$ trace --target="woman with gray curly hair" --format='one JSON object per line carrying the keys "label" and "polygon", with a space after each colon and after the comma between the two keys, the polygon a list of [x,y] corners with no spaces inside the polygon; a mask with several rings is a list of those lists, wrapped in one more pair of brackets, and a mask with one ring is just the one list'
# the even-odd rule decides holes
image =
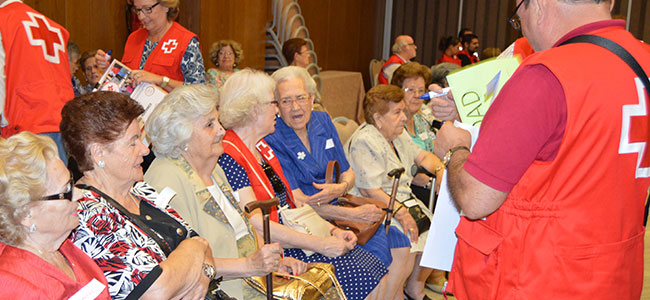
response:
{"label": "woman with gray curly hair", "polygon": [[208,85],[210,85],[220,92],[226,80],[235,72],[240,70],[235,68],[240,64],[244,57],[242,46],[238,42],[231,40],[220,40],[213,44],[209,52],[210,58],[217,68],[210,68],[206,73],[206,80]]}
{"label": "woman with gray curly hair", "polygon": [[145,128],[152,143],[156,158],[144,177],[147,182],[159,190],[170,188],[177,193],[169,205],[182,215],[189,224],[210,243],[216,269],[227,279],[234,279],[223,282],[221,286],[229,295],[239,299],[266,299],[265,295],[254,290],[244,282],[236,278],[265,275],[272,271],[300,274],[306,270],[306,264],[292,258],[281,259],[281,249],[278,243],[263,246],[257,251],[255,231],[240,207],[234,192],[227,182],[224,172],[217,164],[217,159],[223,154],[222,139],[225,132],[218,120],[219,114],[216,108],[216,92],[211,88],[200,85],[190,85],[176,88],[156,107],[147,121]]}
{"label": "woman with gray curly hair", "polygon": [[[238,193],[241,207],[252,201],[267,200],[277,196],[283,209],[292,209],[303,206],[302,202],[295,198],[291,188],[283,174],[283,170],[277,157],[263,138],[275,130],[275,119],[278,112],[278,101],[274,100],[275,81],[270,77],[262,72],[246,69],[232,75],[224,86],[220,98],[221,122],[227,129],[223,144],[225,154],[219,158],[219,164],[224,170],[231,186]],[[350,231],[340,229],[323,220],[321,228],[314,228],[325,234],[315,235],[299,232],[287,226],[277,210],[273,209],[270,217],[272,221],[270,225],[272,241],[278,242],[285,248],[284,255],[308,262],[331,263],[335,268],[335,273],[347,299],[383,298],[377,287],[387,271],[386,266],[376,257],[356,245],[356,236]],[[249,219],[258,232],[262,232],[262,217],[259,211],[254,211]]]}
{"label": "woman with gray curly hair", "polygon": [[12,299],[68,299],[85,288],[88,297],[100,299],[110,299],[107,287],[107,280],[97,265],[68,239],[72,230],[80,224],[76,214],[77,203],[72,196],[72,178],[63,163],[58,157],[57,147],[51,139],[28,132],[23,132],[4,140],[0,139],[0,286],[3,298]]}

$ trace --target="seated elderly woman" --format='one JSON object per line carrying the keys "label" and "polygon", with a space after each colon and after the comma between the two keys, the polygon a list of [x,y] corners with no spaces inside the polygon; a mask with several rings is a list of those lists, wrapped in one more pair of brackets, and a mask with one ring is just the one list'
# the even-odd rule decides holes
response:
{"label": "seated elderly woman", "polygon": [[[430,69],[416,62],[410,62],[400,66],[394,73],[390,84],[403,88],[405,107],[404,112],[407,118],[404,126],[405,132],[409,135],[413,142],[423,150],[433,153],[433,142],[435,139],[435,134],[431,128],[430,122],[421,111],[424,100],[419,98],[426,92],[431,79]],[[413,178],[411,182],[411,190],[418,198],[426,203],[429,201],[431,192],[439,187],[441,181],[435,178],[441,179],[444,171],[443,164],[435,156],[436,162],[436,169],[440,168],[438,173],[433,176],[429,176],[423,172],[418,172]],[[430,283],[429,287],[436,292],[441,292],[446,280],[444,275],[444,271],[434,270],[427,281]],[[433,183],[435,179],[435,187]]]}
{"label": "seated elderly woman", "polygon": [[72,196],[73,188],[70,175],[63,163],[58,157],[57,147],[50,138],[33,134],[29,132],[23,132],[4,140],[0,139],[0,286],[3,299],[66,299],[82,293],[90,299],[110,299],[104,274],[94,262],[68,239],[71,232],[80,224],[76,214],[77,205]]}
{"label": "seated elderly woman", "polygon": [[[223,142],[225,154],[219,158],[219,164],[224,170],[229,183],[240,196],[240,206],[251,201],[266,200],[276,196],[280,199],[280,206],[289,210],[304,205],[294,197],[277,158],[263,138],[275,130],[275,116],[278,112],[277,103],[274,99],[275,82],[267,75],[261,72],[247,69],[234,74],[226,83],[220,97],[221,123],[228,129]],[[318,236],[298,232],[285,225],[286,220],[274,208],[271,212],[271,240],[279,242],[285,249],[283,254],[307,262],[320,262],[331,263],[335,268],[335,273],[348,299],[364,299],[370,294],[387,272],[386,268],[380,260],[366,251],[356,246],[356,237],[352,232],[339,229],[323,220],[323,231],[327,234]],[[259,233],[262,229],[262,218],[256,210],[250,220]],[[308,256],[303,250],[316,252]]]}
{"label": "seated elderly woman", "polygon": [[414,164],[422,167],[434,174],[440,171],[440,162],[433,154],[418,147],[403,129],[406,121],[404,95],[402,89],[393,85],[378,85],[370,90],[366,95],[363,102],[364,116],[367,123],[362,124],[349,139],[345,147],[347,157],[353,171],[357,174],[354,187],[351,193],[373,198],[388,204],[393,184],[393,179],[388,177],[387,173],[396,168],[405,168],[406,172],[401,175],[400,184],[397,191],[396,200],[407,207],[410,212],[418,212],[416,221],[420,230],[409,228],[412,233],[419,234],[418,242],[412,245],[411,252],[415,262],[414,269],[408,281],[405,292],[410,296],[416,299],[423,297],[424,282],[429,275],[430,269],[420,268],[419,262],[428,233],[426,218],[431,218],[431,213],[421,201],[414,197],[409,186],[413,179],[410,170]]}
{"label": "seated elderly woman", "polygon": [[[218,112],[215,108],[217,99],[216,91],[203,85],[189,85],[175,89],[156,107],[147,121],[145,129],[156,154],[156,158],[144,176],[146,181],[157,189],[172,188],[177,194],[169,203],[200,235],[209,241],[217,270],[227,279],[239,277],[260,276],[276,270],[281,261],[280,272],[292,272],[297,275],[306,270],[306,264],[288,257],[280,261],[282,250],[278,244],[265,245],[257,251],[255,232],[238,204],[235,193],[227,182],[224,172],[217,164],[217,160],[223,153],[222,141],[225,131],[218,121]],[[220,287],[230,295],[238,299],[266,299],[266,296],[254,290],[241,279],[223,281]]]}
{"label": "seated elderly woman", "polygon": [[[333,205],[338,197],[344,195],[354,185],[355,175],[348,163],[336,130],[329,116],[325,112],[312,111],[316,90],[315,82],[304,68],[288,66],[273,73],[272,78],[277,82],[275,95],[279,103],[280,118],[276,119],[275,132],[264,138],[280,161],[285,176],[292,189],[294,198],[303,203],[310,204],[322,217],[332,220],[357,221],[361,220],[370,223],[381,221],[382,210],[370,204],[352,208]],[[393,283],[404,282],[410,271],[407,264],[410,244],[408,238],[395,227],[391,227],[387,237],[383,223],[373,237],[361,247],[381,259],[383,263],[389,267],[388,281]],[[341,166],[341,182],[325,184],[327,162],[337,160]],[[400,284],[392,284],[389,290],[381,293],[387,299],[391,299],[397,294],[397,299],[402,299]],[[402,212],[397,219],[405,216]]]}
{"label": "seated elderly woman", "polygon": [[220,40],[213,44],[209,52],[210,58],[217,68],[210,68],[206,73],[206,78],[207,84],[215,88],[219,92],[220,92],[226,80],[235,72],[240,70],[235,68],[240,64],[244,57],[243,51],[241,46],[238,42],[231,40]]}
{"label": "seated elderly woman", "polygon": [[138,103],[123,94],[111,92],[93,92],[71,100],[63,107],[60,127],[65,147],[76,160],[84,175],[76,186],[82,189],[83,196],[79,203],[78,213],[80,224],[74,235],[74,243],[91,257],[103,271],[108,281],[110,294],[113,299],[138,298],[171,299],[202,299],[206,294],[210,282],[216,275],[210,247],[207,241],[196,234],[167,203],[169,199],[142,181],[143,173],[141,166],[142,158],[150,151],[140,140],[140,126],[138,118],[144,110]]}

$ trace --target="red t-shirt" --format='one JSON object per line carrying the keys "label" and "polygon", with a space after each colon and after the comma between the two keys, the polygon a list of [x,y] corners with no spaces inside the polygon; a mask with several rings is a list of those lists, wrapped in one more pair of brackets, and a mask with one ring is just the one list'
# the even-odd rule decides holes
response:
{"label": "red t-shirt", "polygon": [[[467,172],[486,185],[503,192],[510,192],[534,160],[551,161],[555,158],[563,136],[566,123],[566,99],[560,82],[546,67],[538,65],[524,67],[516,72],[506,84],[488,111],[482,123],[479,137],[464,167]],[[607,20],[586,25],[571,31],[557,42],[554,47],[574,36],[588,33],[601,28],[616,26],[626,26],[623,20]]]}

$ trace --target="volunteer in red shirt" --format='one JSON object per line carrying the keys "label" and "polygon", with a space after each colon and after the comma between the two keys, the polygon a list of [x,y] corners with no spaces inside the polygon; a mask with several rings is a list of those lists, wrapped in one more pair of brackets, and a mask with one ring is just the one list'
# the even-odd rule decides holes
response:
{"label": "volunteer in red shirt", "polygon": [[392,76],[394,72],[399,66],[408,62],[412,59],[416,57],[417,51],[417,47],[414,42],[413,38],[407,35],[401,35],[396,38],[394,43],[391,49],[393,54],[386,62],[382,67],[381,71],[378,75],[378,84],[389,84],[391,80]]}
{"label": "volunteer in red shirt", "polygon": [[60,110],[66,102],[74,97],[74,92],[70,83],[71,79],[68,56],[66,50],[69,34],[65,28],[18,0],[0,1],[0,34],[2,42],[0,52],[4,58],[0,63],[0,70],[4,71],[4,77],[0,76],[0,126],[1,137],[6,138],[22,131],[28,131],[49,136],[56,141],[61,158],[66,164],[66,156],[62,146],[58,127],[61,120]]}
{"label": "volunteer in red shirt", "polygon": [[[585,34],[597,35],[618,43],[637,60],[646,73],[650,73],[650,50],[626,31],[624,21],[612,20],[609,13],[614,1],[591,1],[520,0],[511,20],[515,29],[521,28],[536,53],[526,59],[495,100],[482,123],[480,135],[471,153],[465,148],[470,146],[469,134],[447,123],[439,131],[434,149],[438,156],[449,158],[449,186],[454,200],[465,213],[456,229],[458,240],[448,288],[460,299],[640,299],[643,282],[644,204],[650,182],[650,136],[647,91],[630,67],[616,55],[601,46],[583,43],[561,45],[566,39]],[[434,99],[434,112],[447,119],[455,114],[443,104],[450,99]]]}
{"label": "volunteer in red shirt", "polygon": [[452,36],[447,36],[449,37],[444,37],[440,39],[439,46],[439,50],[443,52],[442,56],[437,60],[436,64],[439,64],[443,62],[447,62],[456,64],[461,66],[461,60],[457,56],[460,52],[461,44],[459,39]]}
{"label": "volunteer in red shirt", "polygon": [[[197,36],[173,20],[178,16],[180,0],[130,0],[133,12],[137,16],[144,27],[130,34],[125,46],[122,62],[134,70],[130,75],[136,85],[142,82],[146,82],[157,85],[169,91],[185,83],[205,83],[205,71],[199,42]],[[95,57],[100,68],[105,68],[108,64],[104,50],[98,50]]]}

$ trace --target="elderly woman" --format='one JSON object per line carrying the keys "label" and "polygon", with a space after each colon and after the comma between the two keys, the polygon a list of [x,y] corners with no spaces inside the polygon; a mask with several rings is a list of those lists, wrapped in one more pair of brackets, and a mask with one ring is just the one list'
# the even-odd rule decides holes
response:
{"label": "elderly woman", "polygon": [[453,36],[449,36],[447,37],[442,37],[440,41],[438,46],[439,50],[443,52],[442,56],[437,60],[436,64],[439,64],[443,62],[447,62],[455,64],[461,67],[462,63],[461,60],[456,55],[460,52],[461,44],[459,39]]}
{"label": "elderly woman", "polygon": [[[429,122],[421,111],[423,107],[423,100],[418,97],[424,94],[431,80],[431,76],[430,69],[416,62],[410,62],[400,66],[394,73],[390,84],[403,88],[404,94],[405,109],[404,112],[407,118],[406,122],[404,126],[405,131],[419,148],[428,152],[433,153],[433,142],[435,139],[435,134],[432,130]],[[444,171],[443,164],[435,156],[436,163],[436,167],[439,171],[434,178],[420,172],[416,174],[411,182],[411,190],[422,201],[427,202],[430,198],[429,193],[438,188],[440,184],[440,180],[435,180],[435,188],[433,183],[436,178],[441,178]],[[441,292],[446,280],[445,278],[444,271],[434,270],[429,279],[429,287],[436,292]],[[457,65],[446,63],[442,63],[457,66]]]}
{"label": "elderly woman", "polygon": [[113,299],[137,298],[174,299],[204,299],[209,284],[216,274],[209,244],[195,233],[167,203],[169,199],[165,193],[158,194],[155,189],[142,181],[143,173],[140,163],[149,150],[140,140],[140,125],[138,119],[145,109],[126,95],[112,92],[94,92],[71,100],[63,108],[60,126],[65,146],[76,160],[83,175],[76,187],[83,189],[83,196],[79,203],[80,224],[74,235],[74,243],[91,257],[103,271],[108,281],[110,294]]}
{"label": "elderly woman", "polygon": [[[382,211],[375,206],[369,204],[353,208],[348,208],[330,204],[343,195],[354,185],[355,175],[350,168],[336,130],[328,114],[323,112],[312,111],[316,90],[315,82],[304,68],[289,66],[278,70],[271,76],[276,82],[276,97],[279,103],[280,118],[276,119],[275,132],[265,137],[265,141],[269,144],[280,161],[284,174],[293,190],[293,196],[299,201],[310,205],[324,218],[337,220],[374,222],[381,221]],[[407,237],[396,228],[391,226],[388,237],[382,224],[373,238],[361,247],[381,259],[383,263],[389,267],[388,282],[403,282],[410,271],[407,266],[410,243]],[[340,183],[325,184],[327,163],[332,160],[338,161],[342,170]],[[392,284],[389,290],[382,293],[388,300],[400,292],[399,284]]]}
{"label": "elderly woman", "polygon": [[[142,82],[155,84],[169,91],[185,83],[205,83],[205,74],[201,48],[197,36],[177,23],[173,21],[179,14],[179,0],[127,0],[132,6],[132,10],[143,24],[143,28],[131,33],[126,43],[122,62],[133,70],[130,75],[136,85]],[[106,53],[102,50],[98,50],[95,57],[100,67],[107,68]]]}
{"label": "elderly woman", "polygon": [[110,299],[108,292],[106,278],[94,262],[68,239],[72,230],[80,224],[76,214],[77,205],[72,196],[73,184],[69,173],[59,158],[56,145],[50,138],[35,135],[29,132],[23,132],[4,140],[0,139],[0,221],[0,284],[3,299],[65,299],[82,294],[92,299]]}
{"label": "elderly woman", "polygon": [[283,43],[282,52],[288,64],[292,66],[296,66],[306,68],[310,63],[311,54],[309,53],[309,49],[307,45],[307,41],[302,38],[293,38],[288,40]]}
{"label": "elderly woman", "polygon": [[214,43],[209,52],[211,61],[214,63],[217,68],[210,68],[206,73],[207,83],[215,88],[219,92],[220,92],[225,81],[235,72],[240,70],[235,68],[235,67],[240,64],[244,57],[242,47],[238,42],[231,40],[221,40]]}
{"label": "elderly woman", "polygon": [[[226,83],[220,97],[221,121],[228,130],[224,138],[224,154],[219,159],[219,164],[224,170],[229,183],[240,196],[240,206],[252,201],[266,200],[277,196],[280,200],[280,206],[289,209],[303,206],[301,202],[293,196],[291,188],[286,179],[277,157],[263,138],[275,130],[275,116],[278,111],[278,103],[274,98],[275,82],[267,74],[247,69],[234,74]],[[275,208],[271,213],[271,239],[279,242],[285,249],[283,254],[307,262],[320,262],[331,263],[335,268],[335,273],[348,299],[365,299],[386,273],[386,268],[379,259],[362,249],[356,246],[356,237],[352,232],[339,229],[324,221],[325,231],[331,232],[325,237],[301,233],[283,225],[285,221]],[[250,217],[253,225],[259,233],[262,229],[262,218],[258,212]],[[308,256],[302,249],[315,252]]]}
{"label": "elderly woman", "polygon": [[[366,95],[363,102],[364,116],[367,123],[362,124],[349,139],[345,147],[347,157],[353,171],[357,174],[354,187],[351,193],[373,198],[388,203],[393,185],[393,180],[387,176],[388,172],[396,168],[405,168],[406,172],[401,175],[400,184],[397,191],[396,200],[408,207],[415,209],[418,205],[422,212],[430,218],[431,214],[422,202],[414,197],[409,186],[413,179],[410,170],[413,165],[421,166],[433,174],[439,172],[440,162],[433,154],[418,147],[403,129],[406,121],[404,95],[402,89],[393,85],[378,85],[370,90]],[[419,263],[428,232],[419,232],[417,227],[407,229],[412,234],[419,235],[418,242],[411,246],[412,258],[415,262],[413,271],[407,283],[405,293],[415,299],[421,299],[423,295],[424,282],[429,275],[430,269],[420,268]],[[420,228],[424,231],[429,228]]]}
{"label": "elderly woman", "polygon": [[[217,270],[227,279],[239,277],[260,276],[276,270],[281,260],[280,254],[282,250],[278,244],[266,245],[256,252],[257,246],[255,232],[238,204],[235,193],[227,182],[224,172],[217,164],[217,159],[223,154],[222,139],[225,133],[218,120],[218,113],[215,108],[217,96],[213,89],[200,85],[189,85],[173,90],[156,108],[146,123],[146,131],[156,153],[156,158],[145,175],[145,180],[157,189],[171,188],[177,193],[170,203],[200,235],[209,241]],[[254,290],[244,281],[238,279],[223,282],[222,287],[229,295],[238,299],[266,299],[266,296]],[[280,272],[292,272],[297,275],[306,270],[306,264],[291,258],[284,258],[280,266]]]}

